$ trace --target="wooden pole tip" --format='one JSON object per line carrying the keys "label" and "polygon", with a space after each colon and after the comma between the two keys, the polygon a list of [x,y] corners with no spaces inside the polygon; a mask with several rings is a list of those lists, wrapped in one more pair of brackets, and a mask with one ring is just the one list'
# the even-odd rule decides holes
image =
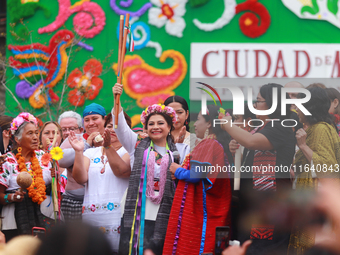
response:
{"label": "wooden pole tip", "polygon": [[124,15],[120,15],[120,20],[124,20]]}
{"label": "wooden pole tip", "polygon": [[115,129],[118,128],[117,124],[116,126],[115,124]]}

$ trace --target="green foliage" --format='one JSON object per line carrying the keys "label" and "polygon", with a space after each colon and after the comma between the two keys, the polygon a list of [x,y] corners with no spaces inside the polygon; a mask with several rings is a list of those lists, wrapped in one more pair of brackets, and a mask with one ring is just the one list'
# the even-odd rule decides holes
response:
{"label": "green foliage", "polygon": [[335,15],[338,13],[338,0],[328,0],[327,3],[327,7],[329,11]]}

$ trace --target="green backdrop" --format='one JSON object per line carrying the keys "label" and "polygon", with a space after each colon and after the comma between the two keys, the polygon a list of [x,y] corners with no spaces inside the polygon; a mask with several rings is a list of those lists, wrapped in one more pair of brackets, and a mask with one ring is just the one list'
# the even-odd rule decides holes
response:
{"label": "green backdrop", "polygon": [[[221,0],[209,0],[206,4],[195,7],[187,3],[184,17],[186,24],[182,38],[169,35],[166,31],[165,27],[159,28],[149,24],[151,32],[151,40],[161,44],[163,51],[173,49],[182,53],[186,59],[188,66],[187,74],[181,85],[174,90],[175,93],[188,99],[189,93],[190,65],[190,43],[195,42],[217,42],[250,43],[335,43],[340,42],[340,33],[339,29],[326,21],[300,19],[283,5],[280,0],[260,0],[270,13],[271,19],[271,25],[265,34],[255,39],[249,38],[242,33],[239,24],[240,14],[236,14],[229,24],[221,29],[210,32],[199,30],[193,23],[193,19],[197,18],[202,22],[212,23],[222,15],[225,3]],[[108,113],[113,105],[112,87],[116,81],[116,77],[110,66],[117,60],[118,41],[116,35],[116,29],[120,17],[111,9],[109,0],[92,0],[98,3],[104,11],[106,16],[106,24],[102,32],[91,39],[81,40],[94,47],[93,53],[75,46],[76,51],[71,54],[68,73],[77,67],[81,70],[87,59],[94,58],[103,61],[104,68],[107,72],[99,77],[104,80],[104,85],[99,94],[93,102],[102,104]],[[33,16],[23,21],[32,32],[32,41],[46,44],[55,33],[38,34],[37,29],[53,22],[58,13],[58,0],[40,0],[41,4],[45,5],[52,13],[50,18],[46,19],[42,10],[37,10]],[[155,48],[144,48],[129,54],[136,54],[141,56],[147,64],[156,68],[164,69],[172,66],[173,62],[170,58],[161,64],[155,56]],[[136,105],[135,100],[124,94],[121,98],[123,106],[125,106],[129,115],[139,114],[143,110]],[[10,94],[6,93],[7,114],[14,116],[19,112],[17,105]],[[19,100],[25,109],[39,116],[44,120],[50,118],[43,109],[36,110],[30,107],[28,100]],[[13,70],[7,69],[7,86],[14,92],[16,83],[20,80],[16,76],[13,80]],[[22,45],[29,44],[30,40],[18,44],[9,32],[10,26],[9,22],[11,18],[9,15],[7,27],[7,44]],[[135,0],[129,8],[119,7],[124,10],[135,11],[149,1],[141,0]],[[62,110],[73,110],[76,108],[68,103],[67,96],[63,99]],[[73,14],[63,27],[73,31]],[[138,19],[148,24],[148,11]],[[53,90],[59,94],[62,88],[62,81]],[[53,111],[51,117],[55,118],[58,113]],[[78,107],[75,111],[82,112],[83,107]],[[12,53],[7,51],[7,59]],[[237,0],[238,4],[246,0]],[[89,104],[93,101],[86,101],[85,105]],[[71,89],[67,89],[66,96]],[[77,2],[73,0],[71,4]]]}

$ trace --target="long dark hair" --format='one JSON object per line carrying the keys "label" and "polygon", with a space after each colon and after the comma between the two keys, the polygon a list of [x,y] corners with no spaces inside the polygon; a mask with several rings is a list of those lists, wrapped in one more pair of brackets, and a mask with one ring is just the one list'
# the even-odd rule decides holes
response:
{"label": "long dark hair", "polygon": [[277,94],[277,106],[275,111],[271,114],[268,116],[272,119],[278,119],[282,120],[282,119],[286,118],[286,116],[290,114],[290,109],[291,105],[289,104],[286,105],[286,115],[283,116],[281,113],[281,91],[283,87],[284,86],[274,83],[271,83],[264,85],[260,88],[260,92],[261,96],[265,99],[266,103],[269,108],[272,106],[273,102],[273,88],[277,88],[278,93]]}
{"label": "long dark hair", "polygon": [[147,130],[149,119],[150,121],[151,116],[158,115],[162,116],[165,120],[166,122],[170,127],[170,131],[169,136],[170,136],[172,141],[174,142],[174,138],[171,134],[171,130],[172,131],[174,130],[174,126],[172,120],[172,118],[168,115],[166,113],[160,112],[162,113],[157,112],[153,112],[147,116],[145,120],[145,129]]}
{"label": "long dark hair", "polygon": [[212,133],[216,135],[216,139],[223,147],[226,154],[228,158],[229,163],[233,162],[233,158],[231,153],[229,149],[229,144],[231,140],[230,136],[226,131],[221,128],[221,125],[217,125],[213,126],[213,123],[214,119],[218,119],[220,107],[215,105],[209,105],[207,106],[208,112],[210,114],[202,115],[204,118],[206,122],[210,122],[211,123],[211,127]]}
{"label": "long dark hair", "polygon": [[340,106],[339,108],[340,100],[340,93],[337,89],[333,88],[326,88],[325,90],[327,94],[331,101],[331,103],[336,99],[337,99],[339,103],[337,107],[336,106],[335,110],[334,114],[340,114]]}
{"label": "long dark hair", "polygon": [[[331,125],[332,125],[337,129],[332,117],[328,112],[330,107],[331,102],[325,90],[319,87],[312,87],[307,89],[311,92],[311,99],[307,102],[302,105],[312,114],[310,115],[306,115],[305,117],[308,122],[308,124],[312,125],[317,123],[320,122],[325,122]],[[299,92],[298,97],[299,98],[304,98],[305,96],[304,94],[300,93]]]}
{"label": "long dark hair", "polygon": [[167,106],[172,103],[175,102],[180,103],[182,107],[185,111],[187,114],[188,112],[188,117],[185,122],[184,125],[186,126],[186,130],[189,131],[189,127],[190,117],[188,104],[186,100],[182,97],[177,95],[173,96],[168,97],[164,102],[164,105]]}
{"label": "long dark hair", "polygon": [[1,116],[0,117],[0,130],[1,134],[0,135],[0,150],[1,154],[4,154],[6,151],[11,150],[12,147],[14,143],[14,139],[12,135],[10,137],[9,143],[7,148],[4,148],[2,132],[6,130],[10,130],[11,122],[12,122],[14,118],[9,116],[3,115]]}

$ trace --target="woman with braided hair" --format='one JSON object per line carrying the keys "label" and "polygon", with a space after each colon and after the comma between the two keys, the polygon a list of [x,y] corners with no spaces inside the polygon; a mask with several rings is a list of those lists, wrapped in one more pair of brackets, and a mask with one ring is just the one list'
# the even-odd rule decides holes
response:
{"label": "woman with braided hair", "polygon": [[[40,209],[40,205],[46,198],[46,185],[51,184],[51,173],[47,164],[46,166],[40,161],[45,151],[39,150],[39,132],[37,126],[37,120],[33,115],[23,112],[18,115],[11,123],[11,131],[17,144],[17,148],[11,152],[7,152],[5,161],[2,165],[0,172],[0,203],[4,205],[2,212],[2,230],[6,236],[6,241],[19,234],[32,234],[32,227],[45,227],[44,221],[44,217],[41,213]],[[20,172],[28,172],[32,177],[32,183],[26,192],[20,191],[20,187],[17,183],[17,177]]]}

